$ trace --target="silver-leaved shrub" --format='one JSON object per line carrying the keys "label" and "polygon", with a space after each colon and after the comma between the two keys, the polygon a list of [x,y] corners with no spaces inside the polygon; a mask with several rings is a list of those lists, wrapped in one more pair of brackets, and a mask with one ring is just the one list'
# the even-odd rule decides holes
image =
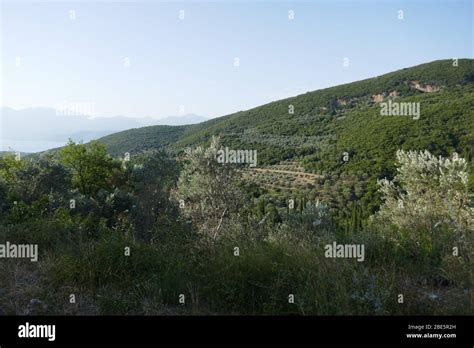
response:
{"label": "silver-leaved shrub", "polygon": [[397,173],[392,181],[385,179],[378,181],[383,203],[379,212],[375,218],[378,223],[387,226],[395,226],[397,231],[414,241],[429,240],[433,243],[438,231],[447,229],[453,232],[456,240],[461,243],[466,243],[466,238],[472,235],[474,224],[474,210],[470,203],[468,188],[468,180],[467,161],[454,153],[450,158],[436,157],[428,151],[408,151],[398,150],[396,155],[397,159]]}

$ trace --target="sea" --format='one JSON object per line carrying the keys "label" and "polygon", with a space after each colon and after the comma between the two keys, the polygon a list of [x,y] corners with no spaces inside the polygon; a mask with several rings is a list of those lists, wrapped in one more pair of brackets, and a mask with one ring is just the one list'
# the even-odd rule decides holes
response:
{"label": "sea", "polygon": [[54,148],[60,147],[65,145],[67,141],[63,142],[54,141],[28,140],[14,140],[10,139],[0,138],[0,151],[10,151],[17,152],[32,153],[39,152]]}

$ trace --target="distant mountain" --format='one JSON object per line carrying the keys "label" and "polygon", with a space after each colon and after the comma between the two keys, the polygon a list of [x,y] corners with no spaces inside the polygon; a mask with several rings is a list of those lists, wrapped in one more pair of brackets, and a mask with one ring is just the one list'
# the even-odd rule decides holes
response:
{"label": "distant mountain", "polygon": [[33,152],[64,145],[70,138],[77,142],[81,141],[86,142],[123,130],[153,125],[175,125],[192,124],[206,120],[208,118],[192,114],[168,117],[162,119],[122,117],[124,116],[106,117],[73,116],[57,114],[55,109],[49,108],[31,108],[20,110],[4,107],[0,111],[0,150],[6,150],[10,148],[21,151]]}
{"label": "distant mountain", "polygon": [[[297,160],[308,172],[340,172],[355,171],[383,176],[393,172],[396,149],[426,149],[438,155],[445,155],[456,150],[461,156],[471,159],[474,155],[474,59],[460,59],[456,67],[451,60],[435,61],[368,79],[303,94],[193,125],[166,128],[159,126],[141,128],[110,135],[99,139],[109,146],[110,154],[119,155],[125,152],[138,153],[145,150],[164,147],[173,152],[208,142],[212,135],[220,135],[224,145],[234,149],[249,149],[258,150],[258,164],[275,164],[285,160]],[[381,116],[381,108],[388,102],[420,104],[420,116]],[[341,160],[346,153],[348,161]]]}

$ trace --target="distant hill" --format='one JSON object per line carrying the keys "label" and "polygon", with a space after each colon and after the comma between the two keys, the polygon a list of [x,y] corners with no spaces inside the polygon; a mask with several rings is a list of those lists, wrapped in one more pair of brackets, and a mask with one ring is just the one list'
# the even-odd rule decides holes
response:
{"label": "distant hill", "polygon": [[115,156],[121,156],[127,152],[133,154],[149,150],[164,149],[168,148],[182,137],[185,132],[190,126],[151,126],[134,129],[132,129],[109,135],[99,139],[99,140],[107,145],[110,153]]}
{"label": "distant hill", "polygon": [[[145,150],[160,147],[177,153],[187,147],[205,143],[214,135],[220,135],[225,145],[235,149],[257,149],[259,164],[275,164],[285,160],[295,160],[301,163],[306,171],[315,173],[326,172],[369,171],[373,175],[389,175],[393,170],[393,160],[396,149],[427,149],[442,156],[455,150],[469,159],[474,156],[474,67],[472,59],[460,59],[456,67],[451,60],[435,61],[364,80],[310,92],[190,126],[172,127],[155,126],[129,130],[99,139],[109,146],[110,153],[116,156],[125,152],[138,153]],[[381,116],[381,105],[389,100],[400,103],[420,103],[420,119],[403,116]],[[347,161],[341,160],[346,152],[349,156]]]}

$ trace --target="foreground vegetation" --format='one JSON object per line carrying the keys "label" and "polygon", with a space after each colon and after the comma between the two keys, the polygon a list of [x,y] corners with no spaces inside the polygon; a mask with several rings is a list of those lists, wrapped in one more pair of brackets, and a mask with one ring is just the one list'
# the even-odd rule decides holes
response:
{"label": "foreground vegetation", "polygon": [[[468,189],[468,162],[455,154],[443,159],[431,156],[430,152],[399,152],[393,162],[398,169],[392,180],[380,180],[377,187],[381,200],[374,213],[361,214],[360,202],[348,196],[352,203],[344,208],[330,205],[311,196],[274,194],[242,179],[241,169],[215,162],[215,151],[222,146],[215,137],[208,147],[195,148],[177,161],[163,152],[147,152],[120,160],[111,158],[102,144],[94,143],[89,146],[69,143],[58,156],[47,155],[35,160],[27,160],[6,156],[0,159],[0,242],[39,244],[39,262],[19,259],[0,259],[0,314],[301,314],[306,315],[473,314],[473,212]],[[335,243],[362,244],[366,247],[364,262],[349,258],[327,258],[324,245]]]}

